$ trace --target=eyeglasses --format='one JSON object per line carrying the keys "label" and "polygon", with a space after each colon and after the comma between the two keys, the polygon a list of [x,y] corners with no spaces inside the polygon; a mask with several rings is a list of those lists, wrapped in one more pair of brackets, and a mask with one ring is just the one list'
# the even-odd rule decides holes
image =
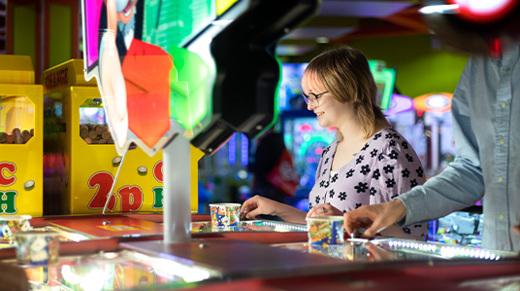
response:
{"label": "eyeglasses", "polygon": [[327,91],[317,94],[311,93],[309,93],[310,96],[303,94],[302,95],[304,99],[307,104],[311,104],[312,106],[317,107],[319,106],[319,98],[323,95],[329,92]]}

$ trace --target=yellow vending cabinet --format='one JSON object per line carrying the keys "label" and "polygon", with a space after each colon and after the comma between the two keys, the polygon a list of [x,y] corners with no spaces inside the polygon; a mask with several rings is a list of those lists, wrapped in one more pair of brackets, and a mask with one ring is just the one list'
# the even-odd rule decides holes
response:
{"label": "yellow vending cabinet", "polygon": [[[45,130],[44,161],[46,214],[92,214],[101,213],[107,204],[106,213],[135,212],[163,212],[163,196],[162,151],[151,157],[139,148],[130,149],[124,158],[118,155],[107,125],[100,93],[94,78],[88,82],[84,79],[83,61],[74,59],[44,71],[42,81],[44,85]],[[204,154],[193,146],[191,152],[192,167],[191,172],[191,211],[197,213],[198,203],[197,179],[198,173],[198,161]],[[108,204],[107,199],[120,165],[121,169]]]}
{"label": "yellow vending cabinet", "polygon": [[35,76],[30,56],[0,55],[0,215],[18,215],[25,214],[33,216],[41,216],[43,212],[43,170],[42,166],[43,156],[43,89],[41,85],[34,84]]}

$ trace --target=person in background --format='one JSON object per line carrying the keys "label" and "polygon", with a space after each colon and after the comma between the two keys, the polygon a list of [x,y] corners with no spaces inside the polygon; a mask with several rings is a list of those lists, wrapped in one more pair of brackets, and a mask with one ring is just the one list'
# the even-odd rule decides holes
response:
{"label": "person in background", "polygon": [[[305,70],[302,80],[302,87],[307,108],[315,113],[321,127],[336,127],[337,137],[323,152],[316,173],[316,182],[309,194],[309,213],[305,212],[292,207],[260,196],[256,196],[244,202],[241,210],[247,218],[252,219],[261,214],[278,216],[284,221],[296,223],[305,223],[306,217],[341,215],[362,206],[391,200],[400,193],[405,192],[414,187],[424,183],[425,178],[422,166],[415,152],[403,136],[391,128],[381,110],[376,103],[377,88],[365,57],[359,50],[346,46],[332,49],[324,52],[312,59]],[[403,229],[396,227],[384,234],[388,236],[422,238],[427,234],[426,224],[420,223]]]}
{"label": "person in background", "polygon": [[273,200],[278,202],[285,203],[287,198],[294,197],[298,183],[298,176],[294,168],[292,158],[285,146],[283,135],[271,129],[258,138],[257,145],[253,158],[254,160],[248,166],[248,171],[253,174],[252,186],[251,191],[252,195],[259,195]]}
{"label": "person in background", "polygon": [[428,16],[432,30],[442,43],[471,54],[454,92],[451,106],[453,120],[456,157],[440,174],[428,180],[425,184],[382,204],[365,206],[344,215],[346,231],[352,234],[364,228],[363,237],[372,237],[381,230],[396,223],[403,226],[437,218],[473,205],[483,198],[483,215],[484,223],[481,248],[520,252],[520,233],[513,226],[520,221],[520,47],[518,30],[519,24],[520,7],[518,7],[499,23],[484,25],[482,21],[477,25],[473,25],[454,14],[445,15],[437,14]]}

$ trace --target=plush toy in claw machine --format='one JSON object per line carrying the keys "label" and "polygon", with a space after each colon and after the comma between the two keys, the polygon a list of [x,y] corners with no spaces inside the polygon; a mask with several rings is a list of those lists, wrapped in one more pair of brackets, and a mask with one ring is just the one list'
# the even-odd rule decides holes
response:
{"label": "plush toy in claw machine", "polygon": [[0,215],[25,214],[33,216],[41,216],[43,212],[43,171],[41,166],[43,158],[43,90],[41,85],[34,84],[35,76],[31,60],[29,56],[0,55]]}
{"label": "plush toy in claw machine", "polygon": [[[46,214],[85,214],[100,213],[106,210],[110,212],[134,212],[138,211],[157,212],[163,210],[163,185],[162,154],[150,156],[140,148],[133,147],[122,155],[117,152],[114,144],[118,142],[113,137],[107,124],[106,105],[94,80],[88,81],[84,80],[83,60],[71,60],[44,71],[43,76],[45,87],[45,160],[44,164],[46,184],[44,189],[46,200]],[[196,186],[198,173],[196,166],[192,174],[192,210],[196,213],[198,205]],[[191,162],[196,164],[203,154],[195,148],[191,148]]]}

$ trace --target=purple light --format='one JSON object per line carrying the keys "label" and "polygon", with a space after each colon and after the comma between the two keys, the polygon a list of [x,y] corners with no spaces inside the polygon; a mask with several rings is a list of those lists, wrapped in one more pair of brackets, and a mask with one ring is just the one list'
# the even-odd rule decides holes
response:
{"label": "purple light", "polygon": [[408,111],[413,109],[413,102],[412,98],[402,95],[396,94],[392,94],[389,107],[385,112],[385,115],[393,115],[402,112]]}

